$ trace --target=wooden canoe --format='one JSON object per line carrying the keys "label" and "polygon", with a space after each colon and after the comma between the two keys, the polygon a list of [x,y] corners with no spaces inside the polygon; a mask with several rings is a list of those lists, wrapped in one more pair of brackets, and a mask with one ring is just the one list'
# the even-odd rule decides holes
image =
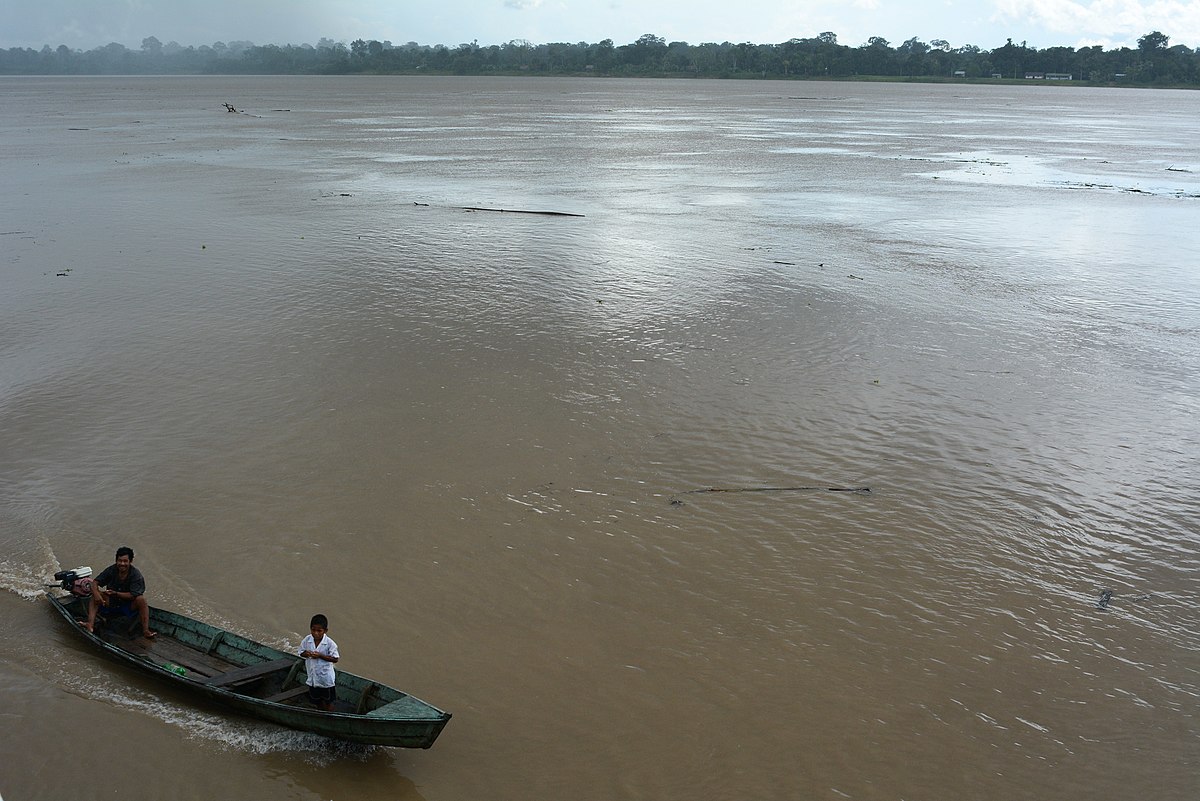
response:
{"label": "wooden canoe", "polygon": [[142,637],[136,619],[116,620],[89,632],[76,621],[87,618],[87,599],[69,595],[57,595],[48,590],[47,598],[71,628],[109,656],[194,693],[217,705],[294,729],[351,742],[397,747],[430,748],[452,715],[421,700],[384,684],[337,669],[337,701],[333,712],[320,711],[307,702],[304,659],[174,612],[150,607],[151,628],[159,633],[152,641]]}

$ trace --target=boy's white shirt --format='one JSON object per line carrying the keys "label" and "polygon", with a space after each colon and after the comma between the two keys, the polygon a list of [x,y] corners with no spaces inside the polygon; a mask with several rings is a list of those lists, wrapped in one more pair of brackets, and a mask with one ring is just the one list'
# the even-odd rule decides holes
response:
{"label": "boy's white shirt", "polygon": [[[316,687],[333,687],[336,683],[336,675],[333,663],[322,659],[312,658],[306,658],[307,684]],[[336,644],[326,633],[319,645],[315,643],[314,637],[310,634],[305,636],[297,652],[314,651],[335,658],[341,658]]]}

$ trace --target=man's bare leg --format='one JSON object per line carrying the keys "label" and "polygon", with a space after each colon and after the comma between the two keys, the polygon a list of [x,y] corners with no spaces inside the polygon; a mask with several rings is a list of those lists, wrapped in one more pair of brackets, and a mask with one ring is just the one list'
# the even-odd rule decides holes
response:
{"label": "man's bare leg", "polygon": [[87,620],[85,627],[88,632],[94,632],[94,627],[97,614],[99,607],[105,603],[105,600],[98,585],[93,582],[92,587],[91,596],[89,600]]}
{"label": "man's bare leg", "polygon": [[132,603],[133,607],[138,613],[141,625],[142,636],[146,638],[151,639],[158,635],[149,628],[149,607],[143,594],[133,597]]}

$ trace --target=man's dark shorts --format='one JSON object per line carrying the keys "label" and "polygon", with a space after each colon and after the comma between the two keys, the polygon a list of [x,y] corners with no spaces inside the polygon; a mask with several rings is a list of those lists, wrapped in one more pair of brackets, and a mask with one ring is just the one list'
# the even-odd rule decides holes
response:
{"label": "man's dark shorts", "polygon": [[100,612],[101,616],[106,618],[127,617],[135,617],[138,613],[133,607],[131,600],[120,600],[108,604],[100,608]]}
{"label": "man's dark shorts", "polygon": [[333,703],[336,699],[336,687],[317,687],[309,685],[308,690],[308,697],[311,702],[315,704],[326,703]]}

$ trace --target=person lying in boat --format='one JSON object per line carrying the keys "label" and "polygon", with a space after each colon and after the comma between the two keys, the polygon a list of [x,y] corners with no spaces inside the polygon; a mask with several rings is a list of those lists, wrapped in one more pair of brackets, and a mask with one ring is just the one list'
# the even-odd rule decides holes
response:
{"label": "person lying in boat", "polygon": [[333,664],[339,661],[340,656],[337,644],[327,635],[328,621],[325,615],[317,614],[312,617],[310,624],[310,634],[305,637],[299,647],[299,655],[306,660],[307,683],[309,700],[320,709],[327,712],[333,711],[336,698],[336,675]]}
{"label": "person lying in boat", "polygon": [[145,597],[145,581],[142,573],[132,565],[134,553],[131,548],[124,546],[117,549],[115,563],[104,570],[93,580],[87,620],[83,624],[89,632],[94,631],[97,615],[107,618],[121,616],[129,618],[138,616],[143,638],[152,639],[158,635],[149,628],[149,607]]}

